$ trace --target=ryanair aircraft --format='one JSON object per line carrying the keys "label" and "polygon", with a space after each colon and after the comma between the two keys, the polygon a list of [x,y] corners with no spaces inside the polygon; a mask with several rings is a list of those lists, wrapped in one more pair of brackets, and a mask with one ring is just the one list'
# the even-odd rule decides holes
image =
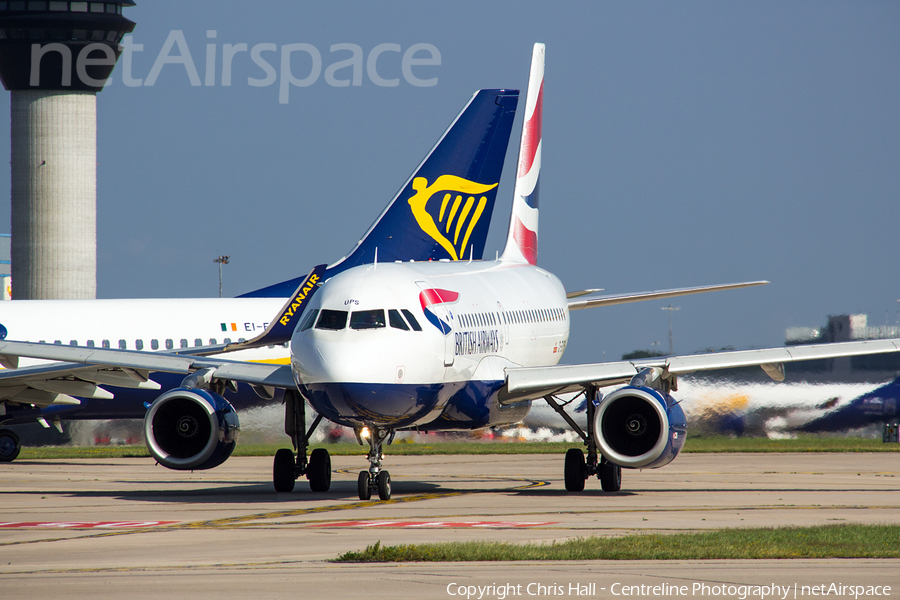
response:
{"label": "ryanair aircraft", "polygon": [[[291,491],[297,478],[305,475],[313,491],[328,491],[331,480],[330,456],[322,447],[307,455],[306,404],[332,422],[354,428],[361,443],[369,444],[369,468],[358,473],[359,498],[391,498],[391,477],[383,467],[383,450],[398,430],[466,430],[518,422],[540,398],[560,409],[556,395],[582,391],[587,397],[587,430],[568,420],[584,441],[587,451],[571,448],[564,459],[565,489],[580,492],[589,476],[598,476],[605,491],[621,489],[621,468],[658,468],[672,461],[685,443],[685,416],[672,394],[683,373],[758,364],[774,379],[784,379],[784,363],[797,360],[900,351],[898,342],[886,340],[566,366],[557,365],[569,340],[571,310],[759,285],[765,281],[599,297],[590,291],[568,293],[557,277],[538,266],[538,209],[543,94],[544,46],[534,48],[509,231],[504,252],[494,261],[475,260],[469,248],[479,227],[470,223],[487,212],[496,179],[479,178],[476,168],[467,174],[419,171],[398,196],[420,231],[420,243],[433,249],[433,261],[411,260],[384,255],[377,245],[370,261],[345,260],[339,273],[322,265],[314,268],[258,338],[197,351],[191,355],[0,341],[0,360],[12,368],[18,356],[68,362],[54,367],[67,379],[82,380],[82,373],[146,374],[152,372],[178,373],[184,377],[180,386],[161,395],[149,406],[144,422],[149,451],[161,464],[174,469],[204,469],[223,463],[234,449],[239,428],[236,413],[222,395],[238,381],[266,390],[284,390],[287,430],[297,451],[281,450],[275,455],[273,477],[276,491]],[[286,342],[290,343],[290,365],[270,365],[225,359],[224,353]],[[596,390],[611,385],[622,386],[602,398]],[[495,91],[499,107],[507,97]]]}
{"label": "ryanair aircraft", "polygon": [[[381,260],[435,260],[465,256],[481,260],[518,100],[518,90],[481,90],[473,96],[403,187],[349,254],[329,267],[318,271],[316,283],[356,266],[372,263],[380,255]],[[276,324],[282,327],[297,316],[304,294],[302,285],[293,297],[302,277],[229,299],[197,299],[18,301],[0,303],[0,340],[10,339],[81,348],[81,352],[112,349],[185,355],[200,354],[259,336],[288,297],[293,299]],[[61,430],[61,420],[143,418],[149,405],[163,392],[182,386],[183,372],[114,366],[89,368],[72,364],[39,364],[26,358],[21,364],[14,356],[0,361],[8,370],[0,370],[0,426],[38,421],[48,428],[51,423]],[[407,200],[417,181],[432,181],[431,189],[453,182],[468,199],[471,192],[477,195],[477,202],[457,204],[442,212],[434,205],[412,207]],[[239,409],[282,399],[284,391],[276,386],[233,383],[226,396]],[[232,354],[229,358],[277,366],[289,364],[288,334],[283,341],[250,347]],[[22,448],[13,430],[0,429],[0,462],[14,461]],[[425,233],[420,222],[443,226],[444,234]]]}

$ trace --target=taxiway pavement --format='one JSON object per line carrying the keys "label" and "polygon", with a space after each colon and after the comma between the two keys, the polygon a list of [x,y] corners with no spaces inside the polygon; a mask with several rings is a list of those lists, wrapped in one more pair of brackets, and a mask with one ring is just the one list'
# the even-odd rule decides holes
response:
{"label": "taxiway pavement", "polygon": [[506,597],[576,597],[578,590],[592,589],[591,597],[612,597],[620,585],[799,585],[892,585],[892,595],[900,597],[900,560],[622,561],[492,563],[336,564],[328,560],[374,543],[397,544],[463,540],[552,541],[595,535],[614,536],[633,533],[693,531],[706,528],[857,523],[900,523],[900,456],[896,453],[808,454],[685,454],[663,469],[623,472],[623,491],[607,495],[593,479],[582,494],[564,492],[561,455],[388,456],[385,463],[393,478],[393,500],[360,502],[356,497],[356,475],[366,463],[363,457],[332,457],[333,483],[328,494],[312,494],[302,479],[293,493],[275,493],[271,483],[271,458],[232,458],[219,468],[202,472],[174,472],[155,465],[153,459],[22,460],[0,467],[0,579],[4,597],[131,598],[187,597],[194,599],[229,597],[278,598],[457,598],[461,586],[487,586],[481,598],[500,599],[500,585],[520,592]]}

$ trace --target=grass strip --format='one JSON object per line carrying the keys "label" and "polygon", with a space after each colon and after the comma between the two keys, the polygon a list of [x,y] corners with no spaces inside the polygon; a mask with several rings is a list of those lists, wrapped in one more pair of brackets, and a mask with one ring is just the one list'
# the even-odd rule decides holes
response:
{"label": "grass strip", "polygon": [[816,527],[726,529],[684,534],[645,534],[620,537],[588,537],[547,544],[539,543],[516,544],[495,542],[454,542],[427,544],[384,546],[379,542],[359,552],[347,552],[332,562],[420,562],[578,560],[695,560],[740,559],[831,558],[900,558],[900,525],[828,525]]}
{"label": "grass strip", "polygon": [[[843,437],[820,437],[812,435],[800,436],[794,439],[774,440],[762,437],[747,437],[731,438],[723,436],[705,437],[692,437],[688,435],[683,453],[789,452],[900,452],[900,444],[885,444],[881,440]],[[508,454],[564,454],[568,448],[583,446],[577,443],[551,442],[504,442],[440,441],[429,443],[399,441],[385,449],[387,455],[485,455]],[[150,457],[145,446],[115,446],[93,447],[50,446],[46,447],[25,447],[21,453],[21,459],[120,458]],[[238,444],[233,456],[273,456],[278,448],[287,447],[283,444]],[[366,455],[368,448],[352,443],[311,446],[328,448],[330,454],[337,456]]]}

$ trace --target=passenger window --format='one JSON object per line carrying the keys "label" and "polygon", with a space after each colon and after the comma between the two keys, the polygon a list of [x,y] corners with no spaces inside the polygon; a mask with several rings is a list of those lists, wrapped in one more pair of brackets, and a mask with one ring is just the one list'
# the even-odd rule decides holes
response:
{"label": "passenger window", "polygon": [[413,330],[418,332],[423,330],[422,329],[418,322],[410,311],[406,309],[401,309],[402,313],[406,318]]}
{"label": "passenger window", "polygon": [[107,349],[111,348],[110,347],[110,344],[109,340],[104,339],[101,343],[102,348]]}
{"label": "passenger window", "polygon": [[217,340],[214,338],[210,338],[209,341],[209,345],[213,346],[216,345],[217,345]]}
{"label": "passenger window", "polygon": [[95,347],[95,343],[94,340],[87,340],[86,344],[88,348],[93,348]]}
{"label": "passenger window", "polygon": [[189,346],[188,341],[187,339],[181,339],[180,342],[180,348],[186,348]]}
{"label": "passenger window", "polygon": [[135,342],[135,347],[138,351],[143,350],[144,344],[143,345],[143,340],[139,339],[138,338]]}
{"label": "passenger window", "polygon": [[231,344],[232,342],[231,338],[224,338],[223,343],[227,345],[227,344]]}
{"label": "passenger window", "polygon": [[319,310],[315,309],[305,316],[300,326],[300,331],[306,331],[312,327],[318,314]]}
{"label": "passenger window", "polygon": [[78,346],[78,344],[76,340],[70,340],[69,346]]}
{"label": "passenger window", "polygon": [[356,330],[383,328],[386,326],[385,315],[383,308],[363,311],[355,311],[351,314],[350,321],[350,328]]}
{"label": "passenger window", "polygon": [[400,329],[405,331],[409,331],[409,327],[403,319],[400,314],[396,309],[389,309],[389,317],[390,327]]}
{"label": "passenger window", "polygon": [[333,330],[341,330],[346,327],[347,319],[347,311],[340,311],[324,309],[320,312],[319,318],[316,323],[316,329]]}
{"label": "passenger window", "polygon": [[127,344],[126,340],[122,339],[120,339],[118,343],[119,350],[120,349],[127,349]]}
{"label": "passenger window", "polygon": [[174,348],[174,344],[172,339],[166,339],[165,344],[166,349],[171,350]]}
{"label": "passenger window", "polygon": [[197,337],[194,341],[194,345],[195,347],[199,347],[203,346],[202,339],[198,338]]}
{"label": "passenger window", "polygon": [[159,348],[159,344],[157,339],[152,339],[151,342],[151,349],[154,350],[158,350]]}

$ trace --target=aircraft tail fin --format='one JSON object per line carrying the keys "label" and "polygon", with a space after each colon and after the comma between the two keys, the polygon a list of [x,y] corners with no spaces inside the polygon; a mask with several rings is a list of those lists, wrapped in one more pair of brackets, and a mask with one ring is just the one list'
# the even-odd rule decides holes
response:
{"label": "aircraft tail fin", "polygon": [[518,90],[479,90],[457,117],[350,254],[329,267],[344,269],[374,261],[377,251],[378,261],[460,259],[482,257],[518,99]]}
{"label": "aircraft tail fin", "polygon": [[537,42],[534,46],[525,109],[512,211],[506,245],[501,258],[505,260],[537,264],[539,176],[541,165],[542,115],[545,45]]}
{"label": "aircraft tail fin", "polygon": [[[377,260],[381,262],[482,258],[518,100],[519,90],[488,89],[477,91],[379,217],[349,254],[329,267],[325,279],[346,269]],[[295,290],[302,278],[297,278],[244,294],[240,297],[287,297]]]}

